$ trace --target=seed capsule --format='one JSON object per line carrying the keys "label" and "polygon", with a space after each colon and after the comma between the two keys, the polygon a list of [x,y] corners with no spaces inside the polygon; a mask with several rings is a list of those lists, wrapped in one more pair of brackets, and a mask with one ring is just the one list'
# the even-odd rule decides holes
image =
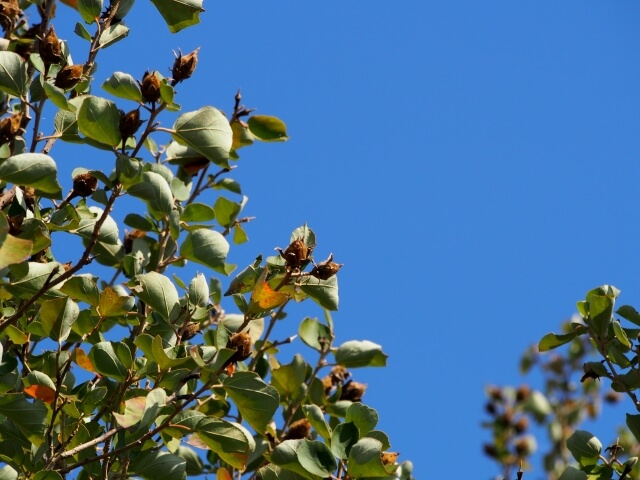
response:
{"label": "seed capsule", "polygon": [[293,422],[290,426],[284,438],[285,440],[298,439],[302,439],[306,438],[310,435],[311,431],[311,425],[309,421],[304,417],[303,419]]}
{"label": "seed capsule", "polygon": [[235,349],[236,351],[229,360],[229,363],[233,363],[247,359],[251,354],[252,341],[250,334],[245,332],[237,333],[230,337],[227,347],[231,349]]}
{"label": "seed capsule", "polygon": [[340,397],[340,400],[349,400],[353,402],[360,402],[363,396],[366,391],[367,385],[355,381],[351,381],[343,385]]}
{"label": "seed capsule", "polygon": [[153,72],[146,71],[140,84],[142,96],[146,103],[152,103],[157,102],[160,98],[160,90],[161,82],[157,75],[155,71]]}
{"label": "seed capsule", "polygon": [[324,280],[328,279],[334,275],[342,268],[343,264],[338,264],[332,261],[334,256],[331,253],[328,258],[328,259],[314,266],[311,272],[311,275],[319,279]]}
{"label": "seed capsule", "polygon": [[196,67],[198,61],[197,56],[199,48],[187,55],[183,56],[181,52],[177,55],[172,68],[173,86],[191,77]]}
{"label": "seed capsule", "polygon": [[80,196],[85,198],[95,192],[97,188],[98,180],[97,178],[88,173],[84,173],[76,176],[73,180],[73,190],[74,196]]}
{"label": "seed capsule", "polygon": [[52,24],[39,44],[39,53],[46,66],[60,63],[62,59],[62,44],[58,39]]}
{"label": "seed capsule", "polygon": [[64,90],[68,90],[76,86],[80,81],[82,79],[84,66],[82,65],[70,65],[62,68],[58,73],[54,81],[55,86]]}
{"label": "seed capsule", "polygon": [[126,141],[130,137],[134,136],[137,131],[144,121],[140,121],[140,113],[139,109],[135,109],[125,114],[124,111],[120,110],[120,118],[119,127],[120,131],[123,141]]}
{"label": "seed capsule", "polygon": [[21,124],[23,116],[22,113],[18,113],[4,118],[0,121],[0,143],[6,143],[11,141],[20,133],[21,129]]}
{"label": "seed capsule", "polygon": [[284,252],[280,248],[279,250],[282,257],[286,260],[287,266],[294,268],[300,268],[304,262],[308,260],[312,250],[306,245],[302,239],[297,239],[290,244]]}

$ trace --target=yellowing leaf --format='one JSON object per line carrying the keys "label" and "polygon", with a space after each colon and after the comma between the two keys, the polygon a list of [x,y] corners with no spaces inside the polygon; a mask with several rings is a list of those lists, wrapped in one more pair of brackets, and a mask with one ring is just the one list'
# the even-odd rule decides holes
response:
{"label": "yellowing leaf", "polygon": [[266,279],[268,272],[268,268],[265,268],[257,281],[251,296],[251,301],[249,307],[249,311],[255,313],[276,308],[284,304],[291,296],[287,293],[273,290],[269,285]]}
{"label": "yellowing leaf", "polygon": [[26,394],[34,398],[39,399],[47,403],[51,403],[55,398],[55,389],[45,385],[32,385],[25,388],[24,391]]}
{"label": "yellowing leaf", "polygon": [[97,373],[93,364],[89,358],[86,354],[83,349],[77,348],[73,353],[75,363],[79,365],[82,368],[88,371],[93,373]]}
{"label": "yellowing leaf", "polygon": [[216,480],[232,480],[232,476],[231,475],[227,469],[222,467],[217,470],[216,475]]}

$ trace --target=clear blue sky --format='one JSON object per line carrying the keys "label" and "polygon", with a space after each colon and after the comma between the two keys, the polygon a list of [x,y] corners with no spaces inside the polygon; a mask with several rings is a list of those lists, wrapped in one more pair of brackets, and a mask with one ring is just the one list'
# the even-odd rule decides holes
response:
{"label": "clear blue sky", "polygon": [[[189,52],[200,45],[200,62],[193,79],[177,88],[185,111],[209,104],[231,112],[235,90],[242,87],[245,103],[262,113],[276,115],[287,123],[291,139],[288,143],[245,148],[235,176],[250,199],[245,212],[259,218],[247,228],[251,242],[232,250],[231,260],[246,265],[259,253],[270,254],[274,246],[285,246],[291,230],[306,221],[317,232],[320,258],[332,251],[344,267],[340,274],[341,305],[334,317],[340,341],[365,338],[381,344],[390,356],[387,369],[356,371],[356,379],[370,385],[364,400],[380,412],[382,429],[390,435],[393,449],[414,462],[416,478],[491,478],[499,470],[481,455],[481,445],[489,435],[480,429],[486,383],[520,383],[517,361],[523,349],[571,315],[587,290],[607,282],[622,289],[622,302],[640,305],[638,286],[638,186],[640,178],[640,2],[470,0],[333,2],[206,0],[202,24],[172,36],[149,1],[139,1],[126,23],[133,28],[128,40],[110,47],[95,76],[101,82],[117,69],[140,77],[146,68],[168,73],[174,48]],[[84,58],[87,44],[59,28],[58,35],[71,41],[73,57]],[[71,167],[82,164],[66,148],[57,144],[51,155]],[[290,316],[292,333],[304,314],[321,315],[312,305]],[[73,13],[67,9],[59,14],[59,23]]]}

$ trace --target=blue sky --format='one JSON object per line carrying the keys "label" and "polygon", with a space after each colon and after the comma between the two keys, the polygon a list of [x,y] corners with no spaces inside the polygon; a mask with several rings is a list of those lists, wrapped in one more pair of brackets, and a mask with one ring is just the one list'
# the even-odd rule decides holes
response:
{"label": "blue sky", "polygon": [[[276,246],[285,247],[291,230],[307,221],[319,237],[318,256],[323,258],[331,251],[345,267],[340,273],[341,310],[334,315],[339,340],[368,339],[381,344],[390,356],[387,369],[355,371],[357,380],[370,384],[364,400],[380,412],[380,427],[390,435],[393,449],[414,462],[416,478],[462,478],[455,466],[464,459],[465,476],[490,479],[499,469],[482,456],[484,385],[521,383],[516,364],[522,351],[575,312],[575,303],[590,289],[606,282],[622,289],[621,303],[640,305],[637,274],[640,93],[639,8],[638,2],[544,1],[531,2],[458,0],[389,2],[207,1],[200,25],[171,36],[150,2],[138,2],[127,20],[132,34],[98,58],[98,85],[116,69],[141,77],[146,68],[168,73],[174,48],[187,52],[201,46],[200,62],[192,80],[179,86],[177,100],[187,112],[209,104],[230,112],[236,90],[241,87],[245,104],[286,121],[291,139],[287,144],[258,145],[244,150],[234,175],[250,198],[245,212],[258,218],[247,229],[251,242],[231,250],[231,260],[242,266]],[[68,39],[77,62],[86,55],[86,44],[58,25],[74,14],[66,8],[55,21],[59,37]],[[57,144],[51,155],[71,168],[83,164],[73,149]],[[321,316],[317,308],[307,305],[289,316],[292,333],[304,315]],[[611,417],[611,422],[624,423],[622,413]],[[602,437],[613,435],[612,428],[604,426]]]}

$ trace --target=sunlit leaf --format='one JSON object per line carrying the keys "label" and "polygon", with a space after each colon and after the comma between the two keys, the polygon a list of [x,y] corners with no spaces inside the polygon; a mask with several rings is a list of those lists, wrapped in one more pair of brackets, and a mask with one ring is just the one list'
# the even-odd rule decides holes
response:
{"label": "sunlit leaf", "polygon": [[114,103],[106,99],[89,95],[82,103],[78,112],[77,117],[79,131],[91,139],[101,143],[114,147],[121,143],[121,136],[119,127],[120,119],[120,114],[118,109]]}
{"label": "sunlit leaf", "polygon": [[279,119],[273,116],[253,115],[248,120],[248,126],[253,136],[263,141],[285,141],[289,139],[286,132],[286,125]]}
{"label": "sunlit leaf", "polygon": [[151,0],[156,7],[164,19],[171,32],[175,33],[187,27],[195,25],[199,23],[199,14],[204,11],[201,0]]}
{"label": "sunlit leaf", "polygon": [[186,145],[194,149],[210,161],[222,167],[228,167],[228,161],[232,140],[231,128],[227,119],[221,112],[213,107],[204,107],[199,110],[182,114],[176,121],[173,128],[173,138],[182,145]]}
{"label": "sunlit leaf", "polygon": [[127,73],[119,72],[115,72],[103,83],[102,88],[109,93],[117,97],[138,102],[142,100],[142,94],[139,85],[134,77]]}
{"label": "sunlit leaf", "polygon": [[370,366],[386,366],[387,355],[382,352],[382,347],[372,342],[366,340],[362,341],[354,341],[356,340],[343,343],[334,354],[337,363],[347,368],[352,368]]}
{"label": "sunlit leaf", "polygon": [[29,257],[32,253],[33,241],[26,239],[21,239],[9,234],[9,224],[6,215],[2,212],[0,212],[0,269],[5,267],[8,265],[18,263]]}
{"label": "sunlit leaf", "polygon": [[36,190],[36,194],[49,198],[58,199],[62,198],[62,190],[57,179],[57,167],[55,161],[47,155],[36,153],[25,153],[12,156],[0,163],[0,180],[19,185],[32,187]]}
{"label": "sunlit leaf", "polygon": [[175,286],[168,277],[156,272],[149,272],[149,273],[138,275],[128,283],[130,289],[141,299],[158,313],[163,318],[167,320],[171,317],[171,313],[178,307],[179,298],[177,290]]}
{"label": "sunlit leaf", "polygon": [[273,387],[267,384],[256,374],[252,372],[237,372],[232,376],[226,378],[223,382],[224,389],[234,402],[243,418],[258,432],[264,432],[279,406],[279,396],[277,390]]}
{"label": "sunlit leaf", "polygon": [[0,51],[0,91],[4,92],[17,97],[22,97],[27,93],[28,87],[28,81],[27,64],[21,56],[14,52],[8,51]]}

